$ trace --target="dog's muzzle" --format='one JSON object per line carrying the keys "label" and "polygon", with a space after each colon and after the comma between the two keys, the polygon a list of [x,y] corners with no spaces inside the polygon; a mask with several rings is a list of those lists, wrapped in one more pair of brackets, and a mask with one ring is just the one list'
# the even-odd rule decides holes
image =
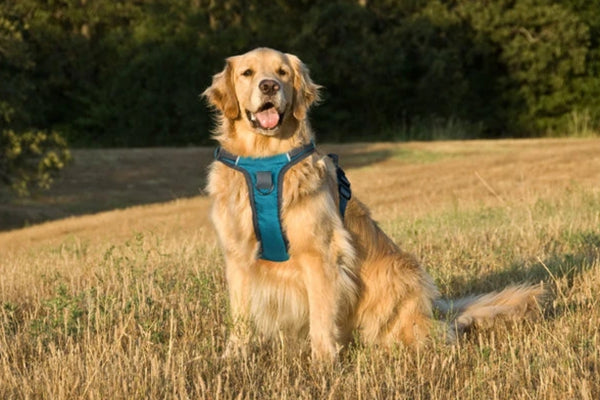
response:
{"label": "dog's muzzle", "polygon": [[273,79],[264,79],[259,82],[258,87],[264,99],[264,103],[254,112],[246,110],[246,114],[248,119],[252,124],[255,129],[259,129],[267,131],[271,131],[276,129],[281,125],[284,116],[284,112],[280,112],[276,104],[275,98],[281,95],[281,83]]}
{"label": "dog's muzzle", "polygon": [[277,110],[273,103],[269,102],[262,105],[257,112],[251,112],[246,110],[247,117],[252,124],[254,128],[259,128],[265,130],[274,130],[280,126],[284,115]]}

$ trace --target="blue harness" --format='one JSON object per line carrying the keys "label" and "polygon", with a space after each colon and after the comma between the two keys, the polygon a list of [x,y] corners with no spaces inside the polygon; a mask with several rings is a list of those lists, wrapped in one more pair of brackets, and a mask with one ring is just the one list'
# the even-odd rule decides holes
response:
{"label": "blue harness", "polygon": [[[289,152],[268,157],[257,158],[236,156],[219,147],[215,151],[215,159],[234,169],[243,173],[248,187],[249,199],[252,210],[255,235],[261,246],[260,253],[260,258],[266,260],[280,262],[289,260],[289,244],[281,224],[281,208],[283,188],[283,179],[286,171],[315,151],[315,144],[311,143],[294,149]],[[347,204],[351,197],[350,183],[346,177],[344,172],[338,165],[338,155],[329,154],[335,164],[338,182],[340,214],[343,218]]]}

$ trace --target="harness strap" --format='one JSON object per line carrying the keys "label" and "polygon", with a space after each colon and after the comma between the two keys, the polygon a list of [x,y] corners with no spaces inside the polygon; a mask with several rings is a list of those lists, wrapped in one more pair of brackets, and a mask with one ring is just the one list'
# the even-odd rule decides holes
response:
{"label": "harness strap", "polygon": [[[283,187],[283,179],[286,171],[315,151],[315,146],[313,142],[294,149],[289,152],[268,157],[262,157],[258,158],[237,156],[219,147],[215,151],[215,159],[240,172],[244,175],[248,188],[249,199],[252,211],[254,229],[257,240],[260,244],[260,258],[267,260],[281,262],[289,259],[289,244],[281,223],[281,210]],[[338,184],[340,214],[343,220],[348,202],[351,198],[351,192],[350,183],[343,170],[338,164],[338,156],[334,154],[328,154],[335,166]]]}
{"label": "harness strap", "polygon": [[272,261],[285,261],[289,259],[289,244],[281,223],[281,210],[283,187],[283,177],[287,170],[314,152],[316,146],[312,142],[308,144],[294,149],[289,152],[268,157],[240,157],[220,148],[215,149],[215,159],[234,169],[239,171],[244,175],[248,188],[249,199],[252,211],[254,229],[256,237],[260,244],[260,258]]}
{"label": "harness strap", "polygon": [[339,208],[342,219],[344,218],[347,205],[352,196],[351,186],[350,182],[346,176],[344,171],[339,165],[339,156],[336,154],[327,154],[332,160],[336,168],[336,172],[338,184],[339,200]]}
{"label": "harness strap", "polygon": [[263,160],[267,162],[278,160],[282,158],[287,158],[288,162],[295,161],[299,155],[307,156],[315,150],[314,142],[311,141],[310,143],[293,149],[288,152],[269,157],[242,157],[235,155],[220,147],[216,147],[214,154],[215,159],[229,165],[232,163],[236,166],[241,159],[249,160]]}

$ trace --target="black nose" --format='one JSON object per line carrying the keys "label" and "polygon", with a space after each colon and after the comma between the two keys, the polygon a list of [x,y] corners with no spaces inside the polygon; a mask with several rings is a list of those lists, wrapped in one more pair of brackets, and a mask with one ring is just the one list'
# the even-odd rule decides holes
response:
{"label": "black nose", "polygon": [[272,95],[279,91],[280,89],[280,85],[277,81],[269,79],[264,79],[259,83],[259,87],[262,93],[266,95]]}

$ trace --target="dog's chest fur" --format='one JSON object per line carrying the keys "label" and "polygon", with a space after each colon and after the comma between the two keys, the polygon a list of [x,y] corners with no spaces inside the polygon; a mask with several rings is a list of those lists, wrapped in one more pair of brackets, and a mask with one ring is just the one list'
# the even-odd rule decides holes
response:
{"label": "dog's chest fur", "polygon": [[[316,153],[289,169],[284,176],[281,209],[282,223],[289,242],[290,260],[278,263],[258,259],[259,248],[252,222],[252,210],[248,197],[248,187],[242,173],[217,162],[211,166],[207,190],[214,199],[212,218],[226,257],[236,261],[227,265],[236,268],[244,268],[248,278],[249,310],[258,329],[269,336],[281,330],[303,335],[308,331],[308,304],[306,287],[302,279],[303,269],[302,257],[326,252],[326,247],[330,245],[333,236],[331,218],[340,218],[334,212],[337,208],[333,194],[337,191],[334,168],[328,158]],[[322,243],[323,249],[315,249],[315,243]]]}

